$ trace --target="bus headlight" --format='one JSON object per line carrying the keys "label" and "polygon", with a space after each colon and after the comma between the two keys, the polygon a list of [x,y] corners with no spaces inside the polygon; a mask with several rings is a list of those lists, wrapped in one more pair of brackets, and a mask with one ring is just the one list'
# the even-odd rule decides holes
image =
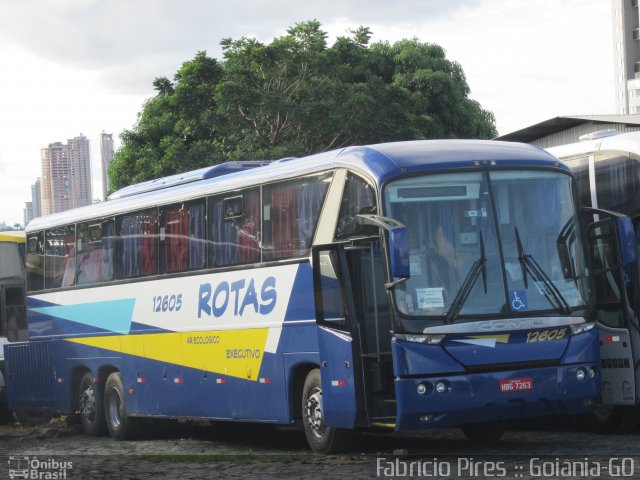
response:
{"label": "bus headlight", "polygon": [[583,381],[586,377],[586,371],[581,368],[582,369],[578,369],[576,373],[576,377],[578,381]]}
{"label": "bus headlight", "polygon": [[595,326],[595,322],[588,322],[590,323],[586,323],[574,324],[570,325],[572,335],[573,334],[574,335],[586,332],[593,329]]}
{"label": "bus headlight", "polygon": [[435,386],[436,392],[441,393],[445,393],[448,389],[446,382],[442,381],[438,381]]}

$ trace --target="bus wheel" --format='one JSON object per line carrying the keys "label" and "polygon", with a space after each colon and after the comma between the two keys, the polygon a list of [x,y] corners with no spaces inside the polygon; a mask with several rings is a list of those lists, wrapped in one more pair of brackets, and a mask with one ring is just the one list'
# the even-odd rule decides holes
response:
{"label": "bus wheel", "polygon": [[46,424],[53,418],[53,413],[49,411],[21,410],[17,410],[13,412],[15,417],[22,426],[27,427],[37,426]]}
{"label": "bus wheel", "polygon": [[496,442],[502,437],[506,429],[502,423],[494,422],[488,423],[478,423],[463,425],[461,428],[466,437],[473,442],[484,443]]}
{"label": "bus wheel", "polygon": [[348,430],[335,428],[327,426],[325,422],[322,399],[322,390],[320,378],[320,371],[317,369],[310,371],[305,380],[303,388],[302,401],[302,410],[303,424],[306,438],[309,445],[314,452],[327,454],[341,452],[347,450],[351,442],[352,436],[352,431]]}
{"label": "bus wheel", "polygon": [[135,421],[136,420],[127,416],[123,382],[120,372],[114,372],[108,376],[105,386],[104,403],[104,409],[106,425],[110,435],[116,440],[123,440],[132,438],[136,434]]}
{"label": "bus wheel", "polygon": [[91,372],[86,372],[81,379],[78,391],[78,403],[82,428],[85,433],[94,436],[98,436],[103,434],[105,429],[103,402],[103,396],[97,385]]}
{"label": "bus wheel", "polygon": [[589,429],[595,432],[602,433],[614,433],[621,434],[630,433],[636,429],[640,423],[640,409],[635,406],[607,406],[600,404],[594,412],[586,416],[586,423]]}

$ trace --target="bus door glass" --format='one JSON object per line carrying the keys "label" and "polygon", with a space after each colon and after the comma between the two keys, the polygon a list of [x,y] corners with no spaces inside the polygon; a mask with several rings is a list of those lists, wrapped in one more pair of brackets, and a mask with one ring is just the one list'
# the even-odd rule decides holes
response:
{"label": "bus door glass", "polygon": [[629,308],[624,276],[619,250],[615,219],[608,217],[592,223],[588,229],[588,237],[591,254],[592,276],[594,280],[596,304],[596,317],[599,325],[600,341],[602,388],[603,403],[609,405],[633,405],[635,401],[634,359],[629,322],[634,321],[632,312]]}
{"label": "bus door glass", "polygon": [[359,365],[354,365],[354,360],[359,360],[359,345],[352,297],[348,293],[352,291],[344,249],[342,245],[315,246],[312,250],[316,316],[318,328],[319,351],[321,368],[321,383],[323,395],[323,409],[327,425],[340,428],[354,428],[358,407],[358,397],[361,391],[360,384]]}
{"label": "bus door glass", "polygon": [[358,241],[350,246],[345,247],[347,261],[351,280],[356,319],[354,323],[359,332],[361,359],[364,372],[364,387],[368,413],[376,422],[393,423],[396,415],[395,392],[393,377],[393,363],[391,353],[391,321],[389,303],[385,285],[385,275],[384,258],[380,241]]}

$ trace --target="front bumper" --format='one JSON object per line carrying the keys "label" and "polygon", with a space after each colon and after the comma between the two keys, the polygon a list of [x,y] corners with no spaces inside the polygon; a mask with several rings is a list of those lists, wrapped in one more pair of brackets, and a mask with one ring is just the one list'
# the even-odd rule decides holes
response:
{"label": "front bumper", "polygon": [[[452,427],[472,423],[496,422],[536,416],[559,415],[575,415],[588,413],[594,410],[601,396],[600,374],[597,363],[578,364],[501,372],[478,373],[447,376],[433,376],[417,378],[396,378],[397,410],[396,431],[433,428]],[[532,379],[532,389],[524,391],[500,391],[500,382],[513,379]],[[435,387],[439,382],[447,386],[440,394]],[[578,380],[578,372],[581,368],[586,374],[584,379]],[[592,376],[588,375],[590,370],[596,373]]]}

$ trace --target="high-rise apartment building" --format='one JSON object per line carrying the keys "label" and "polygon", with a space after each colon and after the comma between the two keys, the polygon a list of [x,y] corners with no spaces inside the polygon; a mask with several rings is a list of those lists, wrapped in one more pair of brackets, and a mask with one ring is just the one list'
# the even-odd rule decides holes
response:
{"label": "high-rise apartment building", "polygon": [[114,155],[113,139],[112,134],[104,133],[104,132],[100,134],[101,157],[102,177],[102,181],[103,199],[106,200],[108,192],[110,188],[110,183],[108,175],[108,168],[113,159]]}
{"label": "high-rise apartment building", "polygon": [[37,178],[35,183],[31,187],[31,197],[33,217],[31,218],[36,218],[42,216],[41,201],[41,179]]}
{"label": "high-rise apartment building", "polygon": [[87,138],[82,135],[69,140],[65,146],[60,142],[53,143],[41,150],[42,171],[41,184],[41,215],[46,215],[63,211],[73,208],[91,204],[92,200],[89,142]]}
{"label": "high-rise apartment building", "polygon": [[23,225],[25,226],[34,218],[33,213],[33,203],[31,202],[25,202],[25,207],[23,213]]}
{"label": "high-rise apartment building", "polygon": [[616,114],[640,114],[640,10],[638,6],[638,0],[612,0],[613,37],[614,45],[615,100]]}
{"label": "high-rise apartment building", "polygon": [[69,154],[71,171],[72,193],[72,202],[73,208],[92,204],[92,186],[91,177],[90,158],[89,141],[84,135],[80,134],[80,136],[68,140],[67,147]]}
{"label": "high-rise apartment building", "polygon": [[40,189],[41,180],[39,177],[31,187],[31,196],[32,200],[28,202],[25,202],[24,217],[24,226],[33,219],[41,216],[41,187]]}
{"label": "high-rise apartment building", "polygon": [[68,150],[61,142],[56,142],[41,150],[42,174],[41,179],[42,183],[41,198],[42,202],[41,206],[43,215],[46,215],[71,209],[73,205],[70,179],[71,171],[69,159]]}

